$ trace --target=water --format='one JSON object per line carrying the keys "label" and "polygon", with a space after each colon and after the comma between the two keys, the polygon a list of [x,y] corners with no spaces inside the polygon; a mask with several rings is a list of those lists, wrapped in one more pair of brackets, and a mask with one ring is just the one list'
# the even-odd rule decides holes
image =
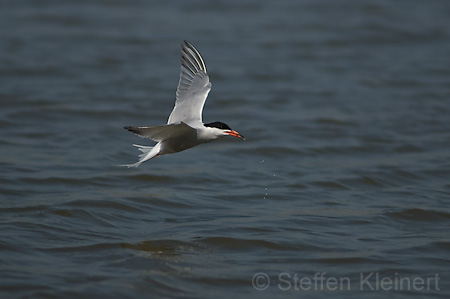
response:
{"label": "water", "polygon": [[[450,297],[450,207],[450,112],[449,25],[450,4],[446,1],[215,1],[50,1],[24,0],[3,2],[0,12],[0,152],[1,176],[0,285],[2,298],[109,297],[270,298],[276,296],[325,298],[332,297]],[[156,125],[165,123],[173,105],[180,64],[179,48],[184,38],[194,44],[205,58],[213,87],[205,108],[204,121],[223,121],[248,138],[244,141],[230,138],[146,162],[137,169],[120,168],[114,165],[136,162],[138,152],[131,144],[150,144],[121,128],[126,125]]]}

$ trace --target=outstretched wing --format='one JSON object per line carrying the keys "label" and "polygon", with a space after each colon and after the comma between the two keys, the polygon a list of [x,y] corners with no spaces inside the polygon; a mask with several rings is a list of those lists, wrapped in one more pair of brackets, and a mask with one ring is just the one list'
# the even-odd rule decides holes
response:
{"label": "outstretched wing", "polygon": [[202,112],[204,104],[211,88],[211,84],[208,77],[205,64],[199,53],[189,42],[184,41],[181,52],[182,60],[180,79],[177,89],[175,106],[168,120],[168,124],[178,123],[183,122],[194,127],[199,127],[202,123]]}
{"label": "outstretched wing", "polygon": [[184,123],[174,124],[157,126],[149,127],[138,127],[128,126],[124,128],[144,138],[149,138],[157,142],[163,141],[169,138],[174,138],[180,136],[192,134],[196,134],[196,130]]}

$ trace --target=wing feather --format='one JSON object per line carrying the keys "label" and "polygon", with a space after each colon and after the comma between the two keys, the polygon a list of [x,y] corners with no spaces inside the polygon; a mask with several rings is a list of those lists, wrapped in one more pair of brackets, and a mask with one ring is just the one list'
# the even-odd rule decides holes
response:
{"label": "wing feather", "polygon": [[169,138],[174,138],[178,136],[195,132],[193,128],[184,123],[180,123],[178,124],[174,124],[157,126],[149,127],[138,127],[128,126],[124,128],[136,134],[141,137],[145,138],[149,138],[157,142],[163,141]]}
{"label": "wing feather", "polygon": [[186,41],[183,43],[181,53],[181,61],[182,63],[179,83],[177,89],[175,106],[168,120],[168,124],[178,123],[183,122],[193,127],[197,127],[202,124],[202,112],[204,104],[211,88],[211,83],[210,83],[205,64],[200,54],[193,45]]}

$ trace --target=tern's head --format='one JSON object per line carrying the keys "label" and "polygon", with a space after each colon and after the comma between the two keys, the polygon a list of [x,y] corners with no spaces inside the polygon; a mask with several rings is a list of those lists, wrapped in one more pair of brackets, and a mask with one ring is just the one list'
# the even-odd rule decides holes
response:
{"label": "tern's head", "polygon": [[226,124],[222,122],[213,122],[211,123],[205,124],[205,127],[214,128],[217,133],[218,136],[226,136],[228,135],[243,139],[245,138],[237,132],[238,131],[233,130]]}

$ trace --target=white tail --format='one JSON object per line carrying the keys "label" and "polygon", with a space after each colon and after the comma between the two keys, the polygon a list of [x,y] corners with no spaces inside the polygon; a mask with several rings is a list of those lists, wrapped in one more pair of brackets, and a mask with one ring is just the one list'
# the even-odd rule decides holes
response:
{"label": "white tail", "polygon": [[151,146],[145,146],[133,144],[136,147],[143,153],[139,155],[140,158],[138,162],[134,163],[135,164],[119,165],[120,166],[125,166],[130,168],[133,167],[137,167],[142,163],[148,160],[153,158],[159,154],[161,145],[160,142],[153,147]]}

